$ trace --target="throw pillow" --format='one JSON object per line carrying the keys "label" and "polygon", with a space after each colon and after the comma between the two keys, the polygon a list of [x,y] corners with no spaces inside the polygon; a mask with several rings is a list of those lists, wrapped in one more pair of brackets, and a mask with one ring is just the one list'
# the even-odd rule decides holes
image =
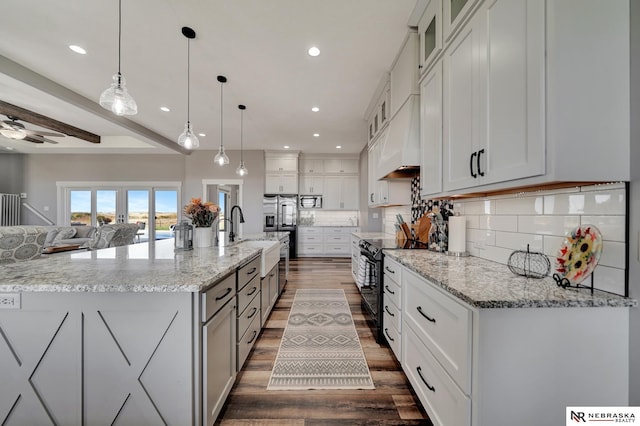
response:
{"label": "throw pillow", "polygon": [[60,229],[57,236],[55,237],[54,241],[64,240],[66,239],[70,239],[74,237],[76,233],[76,229],[72,227],[67,227]]}
{"label": "throw pillow", "polygon": [[75,238],[91,238],[93,235],[95,231],[95,227],[91,226],[75,226],[76,231]]}
{"label": "throw pillow", "polygon": [[48,232],[43,246],[44,248],[52,246],[55,239],[59,232],[59,229],[53,229]]}

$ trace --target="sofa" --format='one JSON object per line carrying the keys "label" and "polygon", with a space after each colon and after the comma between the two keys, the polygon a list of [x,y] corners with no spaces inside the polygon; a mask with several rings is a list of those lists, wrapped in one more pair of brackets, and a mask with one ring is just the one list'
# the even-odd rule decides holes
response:
{"label": "sofa", "polygon": [[38,226],[8,226],[4,227],[0,227],[0,264],[14,263],[38,258],[41,255],[44,244],[49,231],[46,227]]}
{"label": "sofa", "polygon": [[44,227],[49,230],[44,244],[44,248],[60,246],[78,245],[81,247],[87,247],[89,242],[94,238],[97,230],[94,226],[83,225],[73,226],[54,226]]}
{"label": "sofa", "polygon": [[137,223],[116,223],[114,224],[106,224],[97,228],[95,234],[87,244],[86,247],[91,250],[135,244],[135,238],[137,233],[140,228]]}

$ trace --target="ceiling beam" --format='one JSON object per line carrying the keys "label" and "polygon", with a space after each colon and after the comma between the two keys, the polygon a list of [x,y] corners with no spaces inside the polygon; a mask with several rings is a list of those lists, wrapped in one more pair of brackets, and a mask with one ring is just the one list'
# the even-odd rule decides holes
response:
{"label": "ceiling beam", "polygon": [[36,125],[93,143],[98,144],[100,143],[100,136],[45,116],[0,100],[0,114],[7,116],[15,117],[17,120],[22,121]]}
{"label": "ceiling beam", "polygon": [[150,140],[169,149],[185,155],[190,155],[191,151],[178,145],[175,141],[169,139],[145,127],[126,118],[117,116],[101,107],[98,103],[75,92],[17,63],[4,56],[0,55],[0,72],[14,79],[48,94],[81,109],[91,113],[103,119],[111,122],[123,128]]}

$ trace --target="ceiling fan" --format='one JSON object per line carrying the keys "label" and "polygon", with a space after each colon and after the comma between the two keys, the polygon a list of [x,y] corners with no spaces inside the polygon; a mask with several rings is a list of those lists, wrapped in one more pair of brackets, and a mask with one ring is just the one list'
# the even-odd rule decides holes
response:
{"label": "ceiling fan", "polygon": [[46,136],[59,137],[64,137],[65,135],[60,133],[27,129],[22,123],[18,122],[19,118],[11,115],[7,115],[8,120],[0,121],[0,135],[1,135],[10,139],[19,140],[24,140],[35,143],[43,143],[45,142],[53,144],[59,143],[46,137]]}

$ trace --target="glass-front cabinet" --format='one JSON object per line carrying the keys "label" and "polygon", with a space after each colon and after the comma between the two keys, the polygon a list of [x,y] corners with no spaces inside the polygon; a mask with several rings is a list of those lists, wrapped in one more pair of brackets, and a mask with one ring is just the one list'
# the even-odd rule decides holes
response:
{"label": "glass-front cabinet", "polygon": [[420,36],[419,63],[420,74],[425,74],[442,50],[443,45],[442,40],[442,0],[430,0],[418,24],[419,38]]}

